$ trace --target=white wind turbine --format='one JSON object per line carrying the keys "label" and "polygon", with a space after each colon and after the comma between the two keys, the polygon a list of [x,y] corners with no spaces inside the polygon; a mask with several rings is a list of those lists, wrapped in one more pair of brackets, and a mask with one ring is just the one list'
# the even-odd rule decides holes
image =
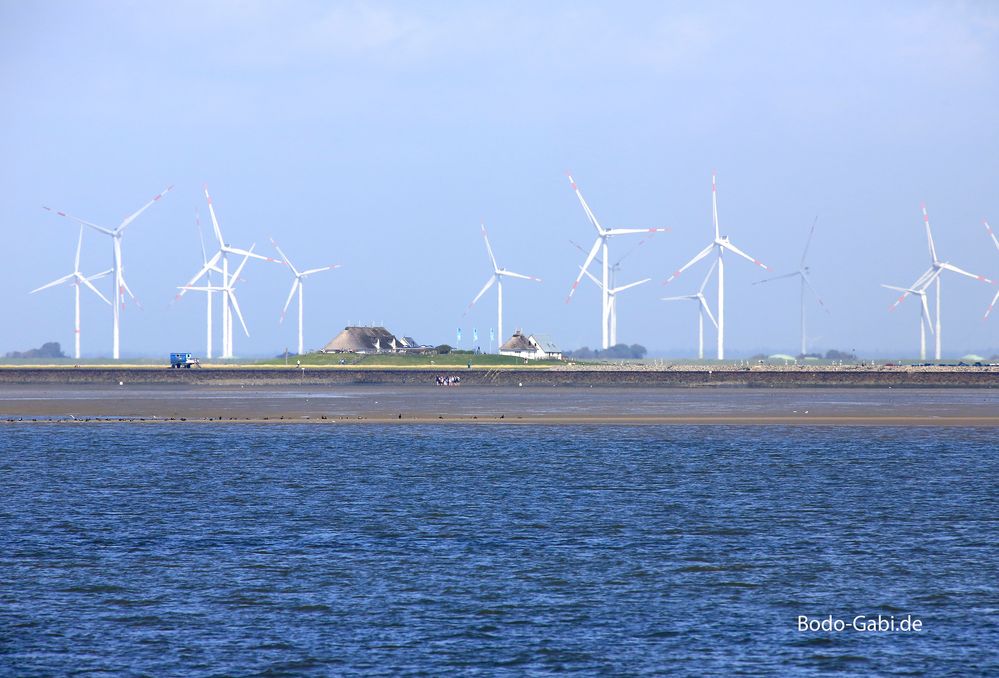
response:
{"label": "white wind turbine", "polygon": [[742,257],[766,270],[770,270],[767,266],[739,249],[730,242],[728,237],[720,234],[717,205],[716,175],[712,172],[712,215],[715,233],[714,240],[692,259],[669,277],[663,284],[669,284],[685,270],[716,250],[718,275],[717,359],[724,359],[724,263],[723,254],[726,249]]}
{"label": "white wind turbine", "polygon": [[810,244],[814,233],[817,216],[807,237],[806,244],[797,271],[757,281],[754,285],[781,279],[796,277],[800,277],[800,351],[802,355],[806,354],[807,341],[806,334],[805,305],[806,287],[813,293],[820,306],[828,313],[828,310],[809,278],[810,269],[805,263]]}
{"label": "white wind turbine", "polygon": [[78,218],[61,211],[54,210],[48,207],[42,208],[58,215],[94,229],[111,237],[113,248],[113,264],[111,270],[114,281],[114,292],[115,301],[113,305],[113,359],[118,360],[120,356],[120,312],[124,305],[124,300],[126,292],[135,301],[135,296],[128,287],[124,278],[121,245],[124,230],[142,213],[169,192],[174,186],[170,186],[153,198],[138,210],[124,218],[116,228],[110,229]]}
{"label": "white wind turbine", "polygon": [[[620,292],[632,288],[650,281],[652,278],[646,278],[626,285],[617,287],[613,287],[607,291],[608,298],[607,311],[607,316],[603,322],[609,326],[610,346],[617,346],[617,326],[616,295]],[[588,271],[583,269],[584,274],[595,283],[598,287],[602,288],[602,282]]]}
{"label": "white wind turbine", "polygon": [[[199,235],[199,241],[201,246],[203,258],[203,264],[206,268],[205,275],[207,285],[206,296],[206,350],[205,357],[210,360],[213,356],[213,298],[217,289],[212,286],[211,272],[213,271],[221,274],[221,269],[216,265],[209,265],[200,220],[200,213],[196,210],[195,219]],[[183,290],[177,294],[174,301],[179,300],[187,290]]]}
{"label": "white wind turbine", "polygon": [[943,271],[949,271],[987,283],[992,284],[992,281],[982,276],[970,273],[938,258],[932,235],[929,219],[925,204],[921,204],[931,263],[931,267],[905,289],[903,293],[892,305],[889,310],[894,310],[914,290],[926,290],[932,283],[936,282],[935,337],[935,359],[941,361],[941,280]]}
{"label": "white wind turbine", "polygon": [[281,314],[280,321],[282,324],[288,307],[297,289],[298,292],[298,355],[304,354],[303,328],[303,305],[304,279],[313,274],[333,269],[340,268],[339,264],[306,270],[301,272],[297,270],[280,248],[272,237],[271,243],[282,257],[293,273],[294,279],[288,298]]}
{"label": "white wind turbine", "polygon": [[708,304],[703,291],[717,265],[717,261],[712,263],[699,288],[696,294],[662,298],[663,301],[672,301],[689,300],[698,302],[698,359],[703,360],[704,356],[704,314],[706,313],[714,326],[717,328],[718,324]]}
{"label": "white wind turbine", "polygon": [[74,327],[75,349],[75,359],[80,359],[80,337],[81,333],[80,312],[80,284],[85,285],[106,303],[111,306],[110,301],[93,285],[91,281],[102,278],[110,274],[112,270],[110,269],[88,277],[83,275],[80,271],[80,259],[83,235],[83,227],[81,224],[74,262],[74,271],[69,274],[35,289],[30,292],[32,294],[51,287],[70,281],[74,286],[75,302],[75,323]]}
{"label": "white wind turbine", "polygon": [[[221,359],[233,358],[232,305],[227,297],[231,292],[233,284],[229,274],[229,255],[233,254],[278,263],[284,263],[275,259],[257,254],[250,251],[230,246],[223,237],[215,212],[212,199],[205,185],[204,190],[213,226],[213,231],[219,246],[218,250],[188,282],[182,286],[175,300],[183,296],[187,290],[214,291],[221,291],[223,296],[222,321],[222,346]],[[216,287],[209,285],[194,288],[195,283],[211,271],[221,272],[222,284]]]}
{"label": "white wind turbine", "polygon": [[597,237],[584,262],[580,268],[580,272],[570,290],[565,303],[569,303],[588,267],[597,256],[598,250],[602,250],[601,256],[602,262],[601,293],[602,300],[601,313],[602,337],[602,348],[607,349],[610,345],[609,313],[608,308],[610,303],[609,292],[611,285],[609,278],[609,255],[608,240],[614,236],[645,233],[667,232],[669,228],[646,228],[640,229],[630,228],[604,229],[600,224],[584,199],[572,176],[567,174],[569,181],[581,204],[588,219],[597,231]]}
{"label": "white wind turbine", "polygon": [[[983,223],[997,250],[999,250],[999,241],[990,226],[987,220],[983,219]],[[988,318],[997,301],[999,301],[999,292],[998,290],[985,313],[984,318]]]}
{"label": "white wind turbine", "polygon": [[494,283],[497,284],[497,329],[498,345],[502,345],[504,341],[503,328],[503,302],[502,289],[504,277],[516,278],[541,282],[540,278],[513,272],[499,267],[489,242],[485,225],[481,224],[481,229],[488,255],[493,268],[493,272],[481,290],[470,303],[464,312],[463,317],[469,312],[474,305]]}
{"label": "white wind turbine", "polygon": [[[187,285],[179,287],[182,291],[223,292],[223,302],[227,307],[222,310],[230,310],[228,317],[231,323],[231,311],[234,311],[241,324],[246,336],[250,336],[235,295],[234,285],[240,278],[241,272],[250,258],[256,256],[252,253],[255,245],[251,245],[250,249],[245,252],[244,258],[231,276],[225,276],[222,284],[218,286],[205,285],[201,286]],[[227,337],[227,355],[221,356],[232,358],[232,333],[230,328]]]}
{"label": "white wind turbine", "polygon": [[921,301],[920,322],[920,361],[926,361],[926,338],[925,334],[927,327],[932,335],[934,332],[933,325],[930,314],[927,299],[926,286],[919,288],[905,288],[884,284],[881,286],[889,289],[919,296]]}

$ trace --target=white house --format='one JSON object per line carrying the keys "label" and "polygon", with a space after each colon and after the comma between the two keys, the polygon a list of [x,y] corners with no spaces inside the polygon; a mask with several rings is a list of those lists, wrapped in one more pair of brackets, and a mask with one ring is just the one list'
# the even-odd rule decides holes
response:
{"label": "white house", "polygon": [[519,357],[529,360],[563,360],[562,353],[555,343],[549,337],[542,335],[525,335],[519,330],[513,334],[511,338],[500,347],[499,351],[500,355],[507,355]]}

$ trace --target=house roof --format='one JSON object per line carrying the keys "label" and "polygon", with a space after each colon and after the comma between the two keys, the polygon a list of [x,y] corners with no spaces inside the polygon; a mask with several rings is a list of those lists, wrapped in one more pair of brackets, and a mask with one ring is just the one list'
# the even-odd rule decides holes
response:
{"label": "house roof", "polygon": [[535,347],[530,342],[528,337],[518,331],[513,334],[511,338],[503,344],[500,348],[501,351],[534,351]]}
{"label": "house roof", "polygon": [[388,351],[391,347],[392,341],[396,339],[385,327],[354,327],[348,326],[335,337],[324,347],[324,351],[346,351],[351,352],[374,351],[378,348]]}

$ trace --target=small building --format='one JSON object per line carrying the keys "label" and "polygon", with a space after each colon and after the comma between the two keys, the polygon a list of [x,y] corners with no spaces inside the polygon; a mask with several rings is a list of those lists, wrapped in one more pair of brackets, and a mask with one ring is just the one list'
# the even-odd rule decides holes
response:
{"label": "small building", "polygon": [[525,335],[519,329],[499,349],[499,354],[520,357],[526,360],[563,360],[563,354],[551,338],[544,335]]}
{"label": "small building", "polygon": [[321,352],[328,353],[421,353],[432,351],[432,347],[419,345],[412,337],[397,337],[385,328],[378,326],[365,327],[359,326],[347,326],[323,348]]}

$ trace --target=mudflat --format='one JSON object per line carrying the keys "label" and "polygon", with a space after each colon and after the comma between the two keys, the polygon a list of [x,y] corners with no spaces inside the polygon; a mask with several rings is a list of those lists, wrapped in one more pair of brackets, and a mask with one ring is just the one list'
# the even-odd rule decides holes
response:
{"label": "mudflat", "polygon": [[999,391],[991,389],[843,388],[752,389],[536,387],[528,388],[504,386],[364,385],[238,386],[148,384],[109,386],[50,384],[9,384],[0,386],[0,424],[68,422],[186,422],[438,424],[445,423],[498,424],[654,424],[942,426],[999,426]]}

